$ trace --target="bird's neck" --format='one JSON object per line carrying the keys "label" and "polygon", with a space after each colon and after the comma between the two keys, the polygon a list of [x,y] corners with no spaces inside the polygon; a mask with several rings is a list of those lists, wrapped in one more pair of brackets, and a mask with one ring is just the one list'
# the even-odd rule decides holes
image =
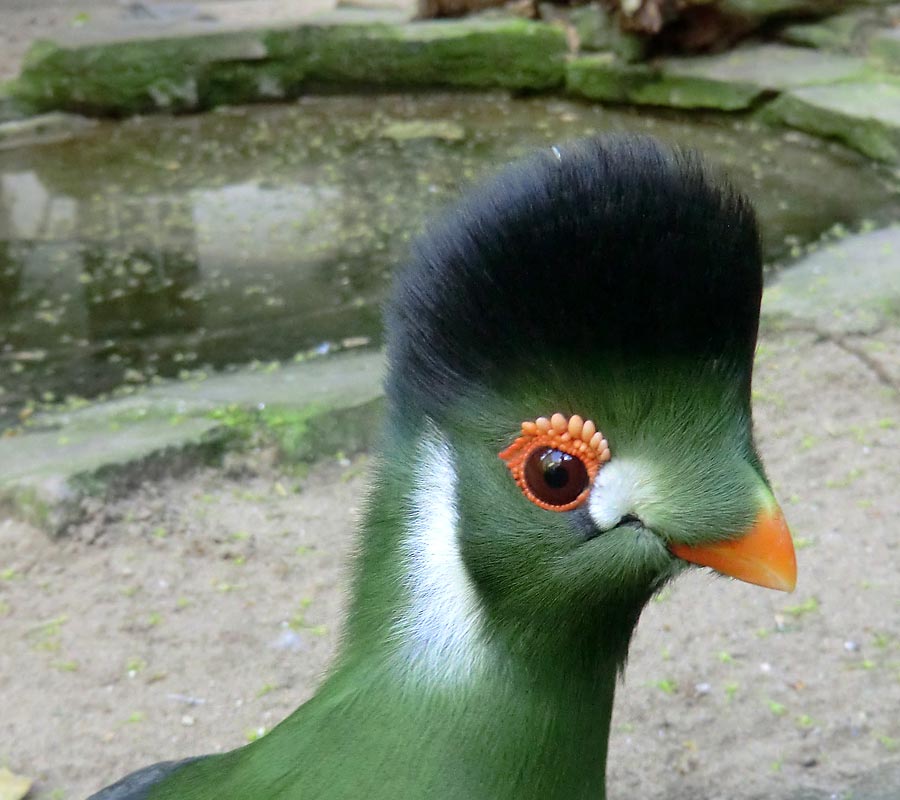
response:
{"label": "bird's neck", "polygon": [[[363,530],[356,585],[343,650],[324,692],[367,686],[358,702],[372,718],[392,719],[395,726],[410,723],[411,749],[424,748],[434,757],[441,741],[444,758],[458,758],[457,770],[470,774],[486,771],[478,780],[489,781],[500,772],[506,780],[481,796],[496,798],[602,798],[609,725],[618,670],[623,664],[633,621],[616,614],[614,623],[575,628],[569,625],[524,626],[498,623],[484,604],[463,565],[458,547],[454,473],[445,452],[432,444],[421,458],[381,465]],[[408,703],[416,706],[399,716],[396,706]]]}

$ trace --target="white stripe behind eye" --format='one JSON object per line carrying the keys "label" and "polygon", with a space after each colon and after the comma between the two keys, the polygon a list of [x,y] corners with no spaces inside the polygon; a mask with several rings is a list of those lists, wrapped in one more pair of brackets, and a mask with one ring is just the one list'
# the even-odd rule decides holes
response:
{"label": "white stripe behind eye", "polygon": [[429,676],[441,681],[464,679],[481,661],[485,646],[481,636],[481,608],[475,587],[462,560],[458,539],[457,477],[451,447],[438,431],[432,428],[420,443],[411,498],[412,512],[406,524],[403,546],[409,605],[395,624],[395,632],[402,643],[399,652],[409,666],[424,666]]}

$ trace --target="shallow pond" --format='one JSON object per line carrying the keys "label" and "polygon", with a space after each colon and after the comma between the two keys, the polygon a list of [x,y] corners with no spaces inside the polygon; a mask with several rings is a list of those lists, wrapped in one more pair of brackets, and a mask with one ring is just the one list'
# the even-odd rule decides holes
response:
{"label": "shallow pond", "polygon": [[545,98],[511,99],[504,95],[447,93],[427,96],[317,97],[288,106],[231,109],[198,117],[150,118],[103,124],[75,141],[0,151],[0,428],[30,403],[97,394],[184,371],[219,369],[256,360],[285,359],[311,349],[324,350],[380,341],[379,305],[390,274],[427,216],[457,194],[463,185],[532,148],[599,131],[637,130],[699,148],[724,167],[756,202],[763,225],[767,261],[780,263],[836,224],[851,228],[898,218],[900,202],[892,175],[843,150],[795,134],[779,135],[748,121],[649,114]]}

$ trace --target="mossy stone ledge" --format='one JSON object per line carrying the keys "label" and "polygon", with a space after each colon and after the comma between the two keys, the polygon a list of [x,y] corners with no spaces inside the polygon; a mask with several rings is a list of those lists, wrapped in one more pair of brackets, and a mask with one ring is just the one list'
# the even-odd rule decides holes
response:
{"label": "mossy stone ledge", "polygon": [[900,85],[885,79],[844,83],[831,86],[803,87],[784,93],[763,110],[763,118],[770,122],[774,121],[816,135],[839,140],[871,158],[894,164],[900,164]]}
{"label": "mossy stone ledge", "polygon": [[63,534],[81,519],[89,502],[104,502],[126,493],[144,481],[177,475],[202,464],[218,464],[226,452],[261,445],[274,446],[282,461],[289,464],[313,461],[340,453],[351,454],[371,447],[379,433],[384,402],[382,386],[383,355],[375,351],[352,351],[331,356],[281,365],[276,369],[250,369],[213,375],[201,380],[173,380],[118,398],[37,413],[17,435],[0,437],[0,511],[38,526],[53,536]]}
{"label": "mossy stone ledge", "polygon": [[826,241],[788,269],[782,270],[767,287],[763,301],[763,322],[770,327],[806,327],[831,335],[869,335],[900,323],[900,226],[894,226],[847,236],[842,239]]}
{"label": "mossy stone ledge", "polygon": [[648,64],[633,65],[625,64],[605,55],[574,57],[567,66],[566,84],[569,93],[590,99],[619,103],[630,103],[681,108],[709,108],[729,111],[747,109],[763,91],[754,85],[737,82],[723,82],[695,76],[667,75],[662,67]]}
{"label": "mossy stone ledge", "polygon": [[870,40],[881,31],[890,25],[890,15],[887,8],[864,7],[849,10],[820,20],[792,23],[782,28],[778,35],[781,40],[792,44],[846,53],[865,54],[868,50]]}
{"label": "mossy stone ledge", "polygon": [[10,94],[33,111],[62,110],[98,115],[120,116],[157,111],[196,111],[222,105],[293,97],[321,88],[377,87],[412,88],[421,86],[545,90],[563,85],[566,33],[554,26],[517,19],[475,20],[392,24],[311,23],[289,28],[176,36],[162,39],[137,38],[113,42],[35,43],[18,78],[10,87]]}
{"label": "mossy stone ledge", "polygon": [[807,16],[812,17],[823,16],[842,11],[854,6],[882,6],[891,4],[896,0],[720,0],[720,7],[726,13],[762,19],[777,17],[793,18]]}
{"label": "mossy stone ledge", "polygon": [[773,44],[760,44],[742,47],[720,55],[691,58],[667,58],[640,65],[626,65],[607,56],[591,56],[575,58],[568,64],[567,87],[571,93],[594,99],[683,108],[703,108],[730,111],[747,109],[764,96],[795,87],[851,80],[865,74],[867,67],[863,59],[837,54],[822,53],[804,48]]}
{"label": "mossy stone ledge", "polygon": [[870,39],[869,50],[872,60],[881,68],[894,72],[900,72],[900,30],[894,29],[880,31]]}

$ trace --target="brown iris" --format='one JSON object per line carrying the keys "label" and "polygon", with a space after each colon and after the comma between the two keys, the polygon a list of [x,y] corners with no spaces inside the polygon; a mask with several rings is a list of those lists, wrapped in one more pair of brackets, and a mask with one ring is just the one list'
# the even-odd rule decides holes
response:
{"label": "brown iris", "polygon": [[524,470],[524,480],[528,488],[536,498],[549,506],[557,507],[566,506],[574,502],[589,485],[589,475],[584,462],[576,456],[555,448],[543,447],[534,450],[527,458]]}

